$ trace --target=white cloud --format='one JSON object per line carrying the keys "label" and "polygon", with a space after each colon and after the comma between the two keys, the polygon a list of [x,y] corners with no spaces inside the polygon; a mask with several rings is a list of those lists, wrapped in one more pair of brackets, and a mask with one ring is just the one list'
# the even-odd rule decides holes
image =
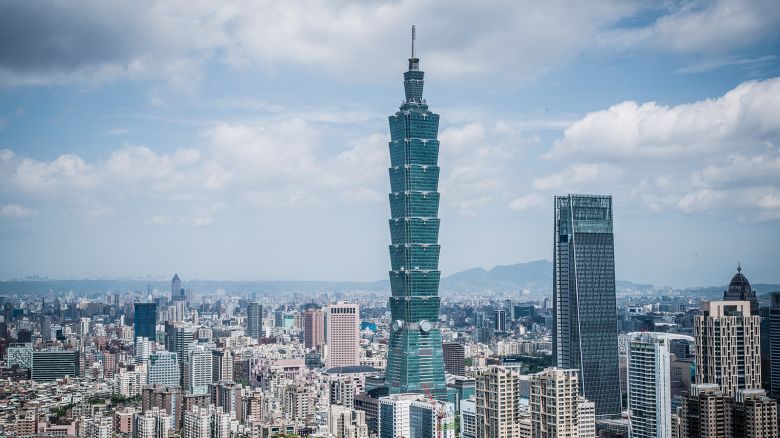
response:
{"label": "white cloud", "polygon": [[536,193],[531,194],[522,196],[512,200],[509,206],[511,210],[516,211],[522,211],[529,210],[541,207],[545,204],[545,199],[540,195]]}
{"label": "white cloud", "polygon": [[0,207],[0,217],[15,218],[27,218],[36,215],[37,211],[23,205],[17,204],[2,204]]}
{"label": "white cloud", "polygon": [[619,202],[636,203],[639,207],[657,211],[673,208],[686,213],[721,214],[745,221],[776,220],[780,215],[780,153],[774,145],[780,143],[780,121],[776,116],[780,111],[780,77],[764,81],[743,83],[721,97],[671,107],[650,103],[623,102],[607,109],[588,114],[565,130],[563,135],[544,156],[549,160],[569,163],[565,170],[535,178],[533,185],[534,190],[547,191],[575,190],[580,191],[602,191],[615,194]]}

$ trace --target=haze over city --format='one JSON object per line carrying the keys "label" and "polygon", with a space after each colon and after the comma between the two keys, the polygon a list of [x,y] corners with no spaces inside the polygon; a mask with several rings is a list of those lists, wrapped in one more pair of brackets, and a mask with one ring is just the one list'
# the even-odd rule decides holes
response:
{"label": "haze over city", "polygon": [[397,84],[409,51],[408,27],[418,24],[417,50],[428,76],[427,97],[441,116],[441,269],[445,275],[467,269],[551,258],[553,195],[571,193],[608,193],[614,197],[617,277],[621,279],[671,286],[724,285],[739,261],[754,282],[779,283],[780,195],[780,61],[778,55],[780,4],[770,0],[745,2],[505,2],[452,5],[448,2],[266,2],[213,4],[209,2],[10,2],[1,6],[0,30],[0,277],[10,279],[36,274],[51,278],[166,276],[185,271],[188,278],[231,280],[382,280],[387,274],[388,113],[403,99]]}

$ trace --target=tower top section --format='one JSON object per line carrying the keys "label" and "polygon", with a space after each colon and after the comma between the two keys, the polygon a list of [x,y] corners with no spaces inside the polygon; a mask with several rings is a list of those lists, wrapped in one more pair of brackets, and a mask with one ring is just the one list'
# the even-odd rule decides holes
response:
{"label": "tower top section", "polygon": [[416,57],[415,51],[416,29],[415,25],[413,25],[412,28],[411,52],[411,56],[409,59],[409,71],[419,71],[419,58]]}

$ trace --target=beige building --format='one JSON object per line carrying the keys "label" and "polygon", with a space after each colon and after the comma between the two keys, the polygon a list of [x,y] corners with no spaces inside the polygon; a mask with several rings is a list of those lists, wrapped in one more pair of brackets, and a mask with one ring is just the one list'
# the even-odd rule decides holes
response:
{"label": "beige building", "polygon": [[495,365],[480,372],[476,378],[476,438],[516,438],[521,436],[521,416],[520,395],[521,375],[517,369]]}
{"label": "beige building", "polygon": [[595,435],[595,406],[579,395],[579,378],[577,369],[567,369],[550,368],[531,376],[530,387],[530,407],[532,427],[532,436],[540,438],[578,438],[580,434],[580,405],[582,405],[583,419],[588,419],[588,425],[583,421],[583,432],[591,434],[591,421],[593,435]]}
{"label": "beige building", "polygon": [[693,384],[690,392],[684,399],[680,416],[682,434],[681,438],[725,438],[730,437],[730,425],[728,411],[727,400],[720,388],[717,384]]}
{"label": "beige building", "polygon": [[761,388],[760,325],[760,317],[756,315],[751,316],[750,301],[713,301],[703,303],[702,315],[696,316],[694,323],[696,362],[696,384],[718,384],[725,396],[735,397],[738,389],[754,389]]}
{"label": "beige building", "polygon": [[359,305],[341,301],[337,303],[327,306],[326,322],[327,342],[327,355],[326,366],[328,369],[336,367],[360,365],[359,342],[359,328],[360,324],[359,309]]}
{"label": "beige building", "polygon": [[336,438],[368,438],[369,434],[364,411],[356,410],[338,405],[331,405],[330,408],[328,425],[330,434]]}
{"label": "beige building", "polygon": [[732,412],[731,424],[734,438],[738,437],[755,438],[774,438],[780,436],[778,432],[778,422],[777,401],[766,396],[765,390],[742,390],[738,391]]}

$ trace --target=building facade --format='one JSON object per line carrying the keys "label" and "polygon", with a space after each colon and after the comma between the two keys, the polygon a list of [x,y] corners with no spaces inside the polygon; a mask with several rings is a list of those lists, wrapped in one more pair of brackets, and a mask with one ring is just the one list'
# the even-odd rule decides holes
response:
{"label": "building facade", "polygon": [[391,163],[390,172],[391,192],[389,196],[391,212],[390,226],[391,238],[390,252],[391,266],[390,276],[391,294],[389,305],[392,316],[392,329],[390,334],[386,374],[391,393],[426,392],[440,399],[446,398],[442,343],[438,320],[440,303],[438,294],[440,275],[438,264],[440,249],[438,238],[440,222],[438,218],[439,195],[438,188],[439,171],[438,162],[439,142],[437,138],[440,116],[429,111],[427,103],[423,98],[424,72],[419,70],[419,59],[415,57],[413,49],[408,70],[404,75],[405,100],[398,112],[389,117],[391,139],[389,144]]}
{"label": "building facade", "polygon": [[337,303],[327,306],[327,352],[326,367],[330,369],[335,367],[359,365],[360,361],[359,332],[360,323],[359,310],[359,305],[341,301]]}
{"label": "building facade", "polygon": [[669,340],[665,338],[648,334],[643,334],[630,339],[627,346],[627,377],[628,409],[630,425],[630,431],[632,438],[671,438],[671,413]]}
{"label": "building facade", "polygon": [[134,303],[134,318],[133,322],[135,338],[142,337],[149,339],[156,339],[157,307],[157,303]]}
{"label": "building facade", "polygon": [[256,339],[262,337],[262,305],[256,302],[252,302],[248,304],[247,313],[247,336]]}
{"label": "building facade", "polygon": [[74,377],[80,376],[80,356],[78,351],[68,350],[41,350],[33,352],[31,376],[32,380],[39,382],[48,382],[63,378],[67,376]]}
{"label": "building facade", "polygon": [[445,368],[447,373],[459,376],[465,376],[465,348],[462,344],[455,342],[442,343],[443,357]]}
{"label": "building facade", "polygon": [[569,195],[555,197],[553,307],[555,318],[553,329],[553,353],[558,367],[564,369],[578,369],[581,394],[595,403],[597,417],[617,416],[621,411],[617,325],[614,259],[613,213],[611,196]]}
{"label": "building facade", "polygon": [[304,312],[304,344],[305,348],[315,351],[320,350],[323,344],[325,331],[324,326],[324,312],[319,309],[309,309]]}
{"label": "building facade", "polygon": [[770,296],[769,326],[770,360],[770,393],[775,399],[780,399],[780,292],[773,292]]}
{"label": "building facade", "polygon": [[519,433],[519,423],[522,412],[520,404],[521,392],[521,376],[517,369],[503,366],[493,365],[482,371],[476,376],[475,410],[476,408],[476,438],[516,438]]}
{"label": "building facade", "polygon": [[532,436],[550,438],[578,437],[580,425],[579,418],[579,405],[582,400],[580,395],[578,371],[574,369],[561,369],[551,368],[531,376],[530,387],[530,405]]}
{"label": "building facade", "polygon": [[696,383],[711,383],[719,385],[725,396],[735,397],[738,389],[761,389],[760,324],[760,317],[751,313],[749,301],[713,301],[703,303],[701,315],[697,315],[694,320],[694,329],[696,356]]}

